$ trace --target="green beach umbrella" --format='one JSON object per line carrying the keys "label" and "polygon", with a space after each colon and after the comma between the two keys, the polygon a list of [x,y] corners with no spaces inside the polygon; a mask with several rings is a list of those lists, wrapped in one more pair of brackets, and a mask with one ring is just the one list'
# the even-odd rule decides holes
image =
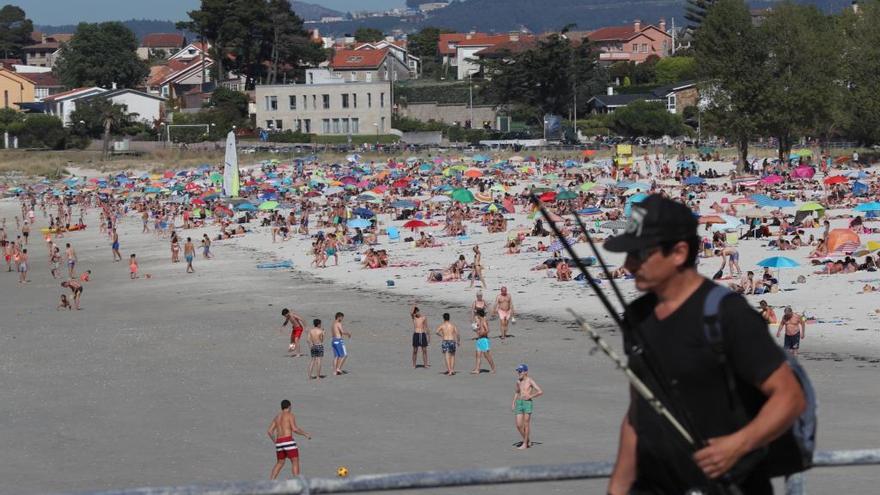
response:
{"label": "green beach umbrella", "polygon": [[279,203],[276,201],[265,201],[259,205],[258,209],[264,211],[268,211],[277,209]]}
{"label": "green beach umbrella", "polygon": [[824,206],[816,202],[808,202],[801,205],[798,209],[798,211],[818,211],[825,210]]}
{"label": "green beach umbrella", "polygon": [[556,195],[556,200],[570,200],[577,199],[578,195],[574,192],[570,190],[563,190]]}
{"label": "green beach umbrella", "polygon": [[596,187],[597,184],[593,182],[586,182],[584,183],[579,186],[580,190],[586,192],[592,189],[592,188]]}
{"label": "green beach umbrella", "polygon": [[474,195],[467,189],[461,188],[453,191],[451,195],[452,200],[457,201],[461,203],[471,203],[475,201]]}

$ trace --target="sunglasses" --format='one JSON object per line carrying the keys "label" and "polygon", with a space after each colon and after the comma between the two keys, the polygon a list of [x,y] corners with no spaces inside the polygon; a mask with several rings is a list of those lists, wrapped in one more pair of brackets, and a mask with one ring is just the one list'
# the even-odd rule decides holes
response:
{"label": "sunglasses", "polygon": [[662,248],[659,246],[653,246],[633,251],[629,251],[626,253],[628,259],[632,259],[638,261],[639,263],[643,263],[655,253],[659,251]]}

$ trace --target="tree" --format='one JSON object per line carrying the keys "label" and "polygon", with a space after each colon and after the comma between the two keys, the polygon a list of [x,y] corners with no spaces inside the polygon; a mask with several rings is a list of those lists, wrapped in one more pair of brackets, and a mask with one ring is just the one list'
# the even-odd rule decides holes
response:
{"label": "tree", "polygon": [[355,32],[354,37],[357,42],[375,42],[384,39],[384,34],[379,29],[366,27],[359,27]]}
{"label": "tree", "polygon": [[326,59],[327,55],[320,44],[313,41],[304,27],[304,20],[294,13],[289,0],[269,0],[267,7],[272,20],[271,27],[271,35],[265,37],[266,41],[263,51],[265,58],[269,60],[268,74],[266,80],[266,84],[275,84],[280,74],[288,75],[293,80],[300,66],[304,64],[316,66]]}
{"label": "tree", "polygon": [[583,111],[590,95],[595,94],[605,87],[607,80],[605,73],[598,65],[598,54],[588,42],[574,43],[562,35],[552,34],[538,42],[536,47],[501,59],[480,61],[481,70],[488,80],[481,89],[482,96],[497,104],[516,104],[528,107],[535,119],[540,120],[544,114],[566,115],[573,107],[576,98],[579,113]]}
{"label": "tree", "polygon": [[656,82],[660,84],[666,84],[695,79],[697,74],[697,66],[694,58],[687,56],[674,56],[662,58],[658,61],[655,67],[655,72]]}
{"label": "tree", "polygon": [[663,103],[657,102],[648,102],[641,100],[637,100],[615,111],[610,117],[610,126],[613,131],[620,135],[631,138],[640,137],[659,138],[665,135],[676,136],[683,134],[685,130],[681,116],[669,112]]}
{"label": "tree", "polygon": [[98,24],[80,23],[73,37],[69,43],[62,45],[59,58],[53,70],[63,85],[69,88],[88,86],[98,86],[109,87],[115,83],[120,87],[135,87],[141,84],[150,71],[145,62],[139,59],[136,53],[138,42],[132,31],[119,22],[107,22]]}
{"label": "tree", "polygon": [[67,134],[60,119],[54,116],[43,114],[31,114],[26,116],[24,120],[17,122],[10,123],[7,128],[8,131],[19,138],[19,146],[23,148],[46,148],[58,150],[65,149],[67,141]]}
{"label": "tree", "polygon": [[120,133],[123,127],[129,123],[136,114],[128,114],[126,105],[116,104],[112,100],[98,96],[78,102],[76,109],[70,115],[70,119],[73,124],[73,131],[78,134],[85,135],[92,138],[102,137],[102,143],[103,159],[109,155],[109,146],[111,134]]}
{"label": "tree", "polygon": [[693,30],[698,29],[702,24],[709,10],[716,2],[716,0],[687,0],[684,17],[689,23],[688,27]]}
{"label": "tree", "polygon": [[843,13],[840,19],[840,29],[843,41],[841,76],[844,88],[842,94],[839,119],[848,136],[865,145],[880,143],[880,78],[876,75],[880,74],[880,31],[876,28],[880,20],[880,4],[876,2],[860,3],[860,13],[856,14],[848,10]]}
{"label": "tree", "polygon": [[214,61],[215,75],[215,80],[223,80],[225,76],[224,64],[227,54],[227,39],[225,25],[227,21],[231,21],[234,16],[230,15],[227,18],[227,10],[232,11],[229,0],[201,0],[200,9],[187,12],[190,20],[176,23],[177,29],[190,31],[198,34],[201,39],[208,42],[211,46],[209,54]]}
{"label": "tree", "polygon": [[22,47],[32,44],[31,35],[33,28],[33,24],[31,20],[27,18],[24,10],[19,7],[12,5],[5,5],[0,11],[0,50],[3,54],[4,58],[23,58]]}
{"label": "tree", "polygon": [[765,115],[768,102],[766,62],[769,55],[761,32],[753,26],[747,5],[741,0],[718,0],[712,7],[696,34],[696,62],[703,80],[699,89],[706,108],[702,122],[717,133],[737,143],[740,159],[738,170],[742,173],[747,162],[749,140],[757,135],[762,128],[762,120]]}
{"label": "tree", "polygon": [[433,27],[425,27],[419,32],[409,36],[407,42],[407,47],[410,53],[420,58],[422,75],[428,77],[439,75],[440,61],[440,57],[438,45],[440,34],[455,32],[449,29]]}
{"label": "tree", "polygon": [[767,78],[763,83],[768,94],[763,127],[765,133],[778,139],[779,158],[784,161],[789,155],[794,142],[802,136],[822,134],[833,120],[833,114],[841,87],[838,74],[840,45],[833,20],[813,6],[784,2],[776,5],[760,27],[770,55],[767,59]]}

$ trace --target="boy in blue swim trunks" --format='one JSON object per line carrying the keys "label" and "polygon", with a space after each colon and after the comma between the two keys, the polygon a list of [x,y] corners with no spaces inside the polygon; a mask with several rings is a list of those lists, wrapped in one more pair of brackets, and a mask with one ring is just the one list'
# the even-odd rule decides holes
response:
{"label": "boy in blue swim trunks", "polygon": [[331,342],[335,358],[334,360],[335,372],[335,376],[349,373],[343,370],[342,367],[347,357],[347,352],[345,346],[344,337],[352,338],[351,333],[345,330],[342,323],[345,315],[341,312],[337,312],[335,318],[332,329],[332,340]]}
{"label": "boy in blue swim trunks", "polygon": [[481,371],[481,362],[484,355],[490,367],[491,373],[495,374],[495,365],[490,351],[489,328],[486,317],[477,315],[476,318],[477,327],[475,331],[477,333],[475,359],[475,366],[470,374],[479,374]]}
{"label": "boy in blue swim trunks", "polygon": [[193,262],[195,251],[194,245],[190,237],[187,238],[184,248],[184,253],[187,264],[186,273],[194,273]]}
{"label": "boy in blue swim trunks", "polygon": [[435,333],[440,336],[442,340],[441,347],[445,359],[447,370],[444,374],[450,376],[455,375],[455,355],[457,347],[460,345],[460,335],[456,326],[450,322],[450,317],[449,312],[442,315],[443,321]]}
{"label": "boy in blue swim trunks", "polygon": [[533,410],[533,399],[543,395],[543,391],[536,383],[533,379],[528,376],[528,366],[525,364],[520,364],[514,369],[518,375],[518,379],[515,385],[515,392],[511,407],[515,414],[516,427],[523,439],[517,448],[521,450],[530,448],[530,420]]}

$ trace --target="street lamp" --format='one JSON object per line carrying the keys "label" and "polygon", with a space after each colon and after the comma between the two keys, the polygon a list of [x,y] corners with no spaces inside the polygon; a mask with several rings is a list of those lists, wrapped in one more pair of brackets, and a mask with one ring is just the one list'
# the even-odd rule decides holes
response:
{"label": "street lamp", "polygon": [[379,141],[379,124],[376,122],[374,122],[373,125],[376,129],[376,151],[378,151]]}
{"label": "street lamp", "polygon": [[543,123],[543,136],[544,144],[546,147],[547,143],[547,125],[549,124],[549,120],[544,118]]}

